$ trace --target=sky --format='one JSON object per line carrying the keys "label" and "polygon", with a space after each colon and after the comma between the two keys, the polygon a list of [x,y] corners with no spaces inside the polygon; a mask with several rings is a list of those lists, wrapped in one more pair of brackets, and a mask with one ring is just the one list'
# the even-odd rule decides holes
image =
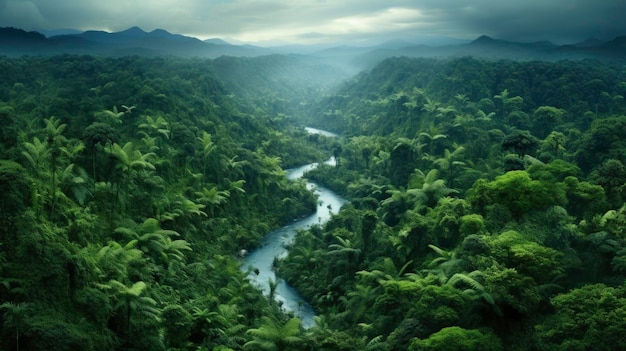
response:
{"label": "sky", "polygon": [[284,43],[314,44],[327,43],[360,43],[391,40],[406,40],[416,42],[416,38],[443,37],[472,40],[481,35],[488,35],[494,38],[526,42],[546,40],[561,44],[577,42],[591,37],[607,40],[626,33],[626,0],[378,0],[0,0],[0,27],[15,27],[27,30],[48,30],[63,29],[121,31],[136,25],[146,31],[161,29],[202,39],[221,38],[268,45]]}

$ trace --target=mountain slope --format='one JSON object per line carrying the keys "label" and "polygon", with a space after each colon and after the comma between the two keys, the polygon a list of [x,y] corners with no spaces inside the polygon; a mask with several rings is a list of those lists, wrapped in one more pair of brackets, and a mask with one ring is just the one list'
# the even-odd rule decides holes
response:
{"label": "mountain slope", "polygon": [[103,56],[125,56],[129,55],[152,56],[170,56],[216,58],[222,56],[253,57],[278,53],[283,54],[298,53],[313,57],[352,73],[371,68],[379,62],[387,58],[396,56],[419,57],[457,57],[468,56],[491,59],[535,60],[552,61],[567,59],[575,60],[588,58],[606,61],[623,61],[626,57],[625,37],[618,37],[610,41],[589,40],[569,45],[558,45],[545,41],[522,43],[509,41],[482,36],[471,42],[467,43],[433,46],[395,41],[369,46],[338,46],[322,48],[297,45],[268,48],[251,45],[234,45],[217,38],[202,41],[196,38],[172,33],[162,29],[146,32],[137,26],[120,32],[88,31],[78,34],[70,34],[47,37],[36,32],[28,32],[13,28],[0,29],[0,53],[11,56],[28,55],[85,54]]}
{"label": "mountain slope", "polygon": [[88,31],[78,34],[69,34],[47,37],[37,32],[27,32],[20,29],[10,28],[0,29],[0,52],[9,56],[30,55],[82,54],[102,56],[124,56],[129,55],[152,56],[173,56],[215,58],[223,55],[242,56],[256,56],[271,53],[267,50],[259,47],[230,45],[224,42],[219,44],[208,42],[204,42],[196,38],[170,33],[161,29],[157,29],[151,32],[146,32],[138,27],[133,27],[124,31],[111,33],[102,31]]}

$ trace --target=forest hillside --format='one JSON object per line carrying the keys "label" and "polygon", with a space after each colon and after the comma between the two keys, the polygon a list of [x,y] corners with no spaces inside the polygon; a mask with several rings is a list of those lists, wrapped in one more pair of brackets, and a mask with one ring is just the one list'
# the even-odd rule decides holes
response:
{"label": "forest hillside", "polygon": [[399,57],[385,60],[371,70],[359,74],[303,115],[307,124],[342,133],[341,144],[334,147],[337,167],[325,166],[309,172],[308,177],[331,187],[351,200],[328,224],[299,233],[288,257],[279,264],[279,272],[299,289],[320,313],[320,325],[306,332],[318,342],[330,346],[321,349],[442,350],[616,350],[624,345],[626,286],[624,282],[625,267],[626,179],[624,132],[626,125],[626,77],[622,65],[589,60],[549,62],[489,61],[467,57],[456,59],[415,59]]}
{"label": "forest hillside", "polygon": [[[9,350],[615,350],[625,344],[626,268],[626,172],[623,137],[626,126],[626,75],[622,63],[591,60],[541,61],[392,57],[353,77],[301,57],[274,55],[250,58],[105,57],[59,55],[47,57],[0,57],[0,348]],[[317,199],[303,180],[288,181],[287,168],[327,159],[332,153],[337,162],[306,173],[307,177],[344,195],[349,201],[328,223],[300,231],[287,257],[274,263],[281,277],[293,284],[316,310],[315,325],[308,329],[252,284],[241,267],[241,251],[256,248],[265,234],[315,210]],[[337,139],[306,133],[304,125],[339,133]]]}
{"label": "forest hillside", "polygon": [[64,55],[47,58],[0,58],[0,180],[0,298],[1,348],[24,350],[100,350],[238,349],[253,338],[246,331],[286,319],[281,311],[251,285],[239,267],[239,251],[254,248],[268,231],[314,209],[316,199],[303,182],[287,181],[284,168],[326,158],[302,128],[294,128],[286,119],[242,103],[216,78],[213,61],[168,58],[100,58]]}

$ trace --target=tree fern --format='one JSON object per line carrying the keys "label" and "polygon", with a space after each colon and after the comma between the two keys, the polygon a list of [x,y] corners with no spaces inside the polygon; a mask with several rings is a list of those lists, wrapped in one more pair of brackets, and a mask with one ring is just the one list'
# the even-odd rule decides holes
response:
{"label": "tree fern", "polygon": [[292,349],[303,340],[300,336],[300,319],[296,318],[292,318],[283,325],[276,319],[268,317],[262,317],[262,324],[259,328],[249,329],[246,333],[254,338],[243,345],[245,350],[285,350]]}
{"label": "tree fern", "polygon": [[378,335],[367,342],[366,349],[367,350],[384,350],[386,349],[386,345],[383,341],[383,337],[382,335]]}
{"label": "tree fern", "polygon": [[460,282],[461,282],[469,286],[473,289],[480,292],[485,291],[485,287],[469,275],[475,272],[479,272],[480,271],[475,271],[469,274],[455,273],[445,284],[455,287]]}

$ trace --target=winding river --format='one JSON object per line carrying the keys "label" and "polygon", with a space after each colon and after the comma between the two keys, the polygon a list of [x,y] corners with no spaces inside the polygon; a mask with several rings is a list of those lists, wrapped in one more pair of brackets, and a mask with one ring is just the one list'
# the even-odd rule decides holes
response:
{"label": "winding river", "polygon": [[[286,246],[293,241],[298,229],[305,229],[317,223],[323,224],[330,219],[331,215],[337,213],[346,200],[323,186],[307,181],[307,187],[318,195],[318,203],[316,212],[308,217],[297,220],[281,228],[267,234],[264,238],[260,247],[251,252],[243,258],[242,270],[246,271],[250,270],[249,278],[251,282],[263,290],[264,294],[269,295],[269,280],[276,281],[277,277],[272,267],[275,258],[284,258],[287,254]],[[281,279],[275,290],[275,299],[287,312],[292,312],[301,319],[302,326],[308,328],[314,325],[313,319],[315,312],[310,304],[306,302],[297,290]],[[287,178],[294,180],[302,177],[305,172],[318,166],[317,162],[292,169],[288,169]],[[335,134],[312,128],[306,128],[309,133],[330,136],[336,136]],[[334,165],[336,161],[332,158],[324,163]]]}

